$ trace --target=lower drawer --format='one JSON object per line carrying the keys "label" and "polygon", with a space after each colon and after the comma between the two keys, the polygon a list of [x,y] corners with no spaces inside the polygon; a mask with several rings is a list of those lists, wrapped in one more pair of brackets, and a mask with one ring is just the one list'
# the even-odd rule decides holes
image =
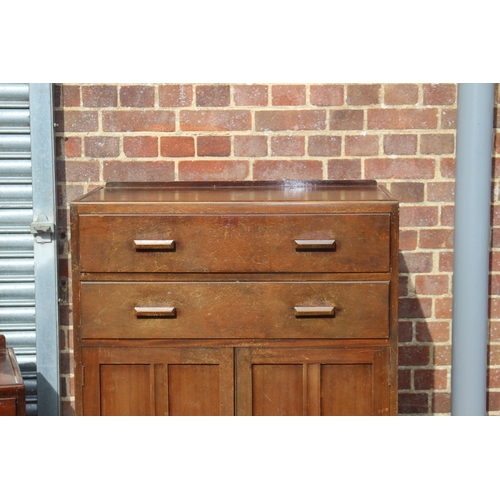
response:
{"label": "lower drawer", "polygon": [[81,282],[81,334],[83,338],[198,338],[327,338],[336,339],[371,338],[376,339],[389,338],[389,282],[302,282],[186,282],[152,283],[136,282]]}

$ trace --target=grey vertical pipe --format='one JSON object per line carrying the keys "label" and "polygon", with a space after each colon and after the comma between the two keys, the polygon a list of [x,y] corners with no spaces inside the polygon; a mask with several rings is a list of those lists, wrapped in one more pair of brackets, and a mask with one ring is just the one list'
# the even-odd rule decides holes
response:
{"label": "grey vertical pipe", "polygon": [[458,84],[458,111],[456,161],[455,210],[453,288],[453,299],[451,395],[452,416],[480,416],[486,414],[486,395],[488,316],[488,289],[490,230],[491,178],[492,160],[494,92],[494,84]]}

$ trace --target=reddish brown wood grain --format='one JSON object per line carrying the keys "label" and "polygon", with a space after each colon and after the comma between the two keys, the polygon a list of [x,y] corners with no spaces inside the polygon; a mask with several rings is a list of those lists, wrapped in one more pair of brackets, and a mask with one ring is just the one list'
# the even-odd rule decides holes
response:
{"label": "reddish brown wood grain", "polygon": [[[156,283],[84,282],[81,287],[82,298],[81,327],[82,338],[246,338],[387,338],[389,323],[388,303],[389,297],[389,282],[342,282],[242,283],[222,282]],[[335,314],[320,314],[296,315],[295,306],[314,310],[326,304],[334,306]],[[175,314],[139,315],[138,310],[170,310],[175,307]]]}
{"label": "reddish brown wood grain", "polygon": [[[234,215],[228,216],[181,216],[85,215],[80,218],[80,254],[81,270],[85,272],[153,272],[175,273],[180,272],[209,272],[213,273],[246,272],[389,272],[390,214],[297,215],[287,215]],[[314,244],[297,248],[296,240],[335,240],[335,246],[326,248],[318,248]],[[169,241],[169,247],[162,249],[159,241]],[[141,241],[138,249],[136,241]]]}
{"label": "reddish brown wood grain", "polygon": [[373,181],[313,181],[309,182],[243,182],[139,184],[111,184],[74,202],[71,207],[76,414],[95,415],[395,415],[397,410],[397,365],[398,203]]}
{"label": "reddish brown wood grain", "polygon": [[22,416],[26,415],[25,387],[16,357],[12,348],[7,348],[4,334],[0,336],[0,416]]}

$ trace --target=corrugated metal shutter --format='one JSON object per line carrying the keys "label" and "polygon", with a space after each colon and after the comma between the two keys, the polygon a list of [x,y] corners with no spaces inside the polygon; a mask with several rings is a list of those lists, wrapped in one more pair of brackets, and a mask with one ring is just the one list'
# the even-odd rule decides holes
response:
{"label": "corrugated metal shutter", "polygon": [[34,239],[30,231],[30,224],[33,220],[33,203],[29,99],[29,84],[0,84],[0,332],[6,336],[8,345],[14,348],[26,386],[27,414],[37,415],[36,337],[35,316],[34,249]]}

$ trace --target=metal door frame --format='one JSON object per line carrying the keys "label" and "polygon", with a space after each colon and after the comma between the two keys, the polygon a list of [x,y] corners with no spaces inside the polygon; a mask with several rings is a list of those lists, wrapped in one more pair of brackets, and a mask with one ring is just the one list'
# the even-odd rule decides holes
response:
{"label": "metal door frame", "polygon": [[34,248],[35,276],[36,363],[37,367],[37,389],[38,415],[60,415],[59,330],[58,289],[58,265],[57,242],[55,227],[57,213],[54,144],[53,91],[51,83],[37,83],[29,85],[33,198],[33,223],[31,227],[35,240]]}

